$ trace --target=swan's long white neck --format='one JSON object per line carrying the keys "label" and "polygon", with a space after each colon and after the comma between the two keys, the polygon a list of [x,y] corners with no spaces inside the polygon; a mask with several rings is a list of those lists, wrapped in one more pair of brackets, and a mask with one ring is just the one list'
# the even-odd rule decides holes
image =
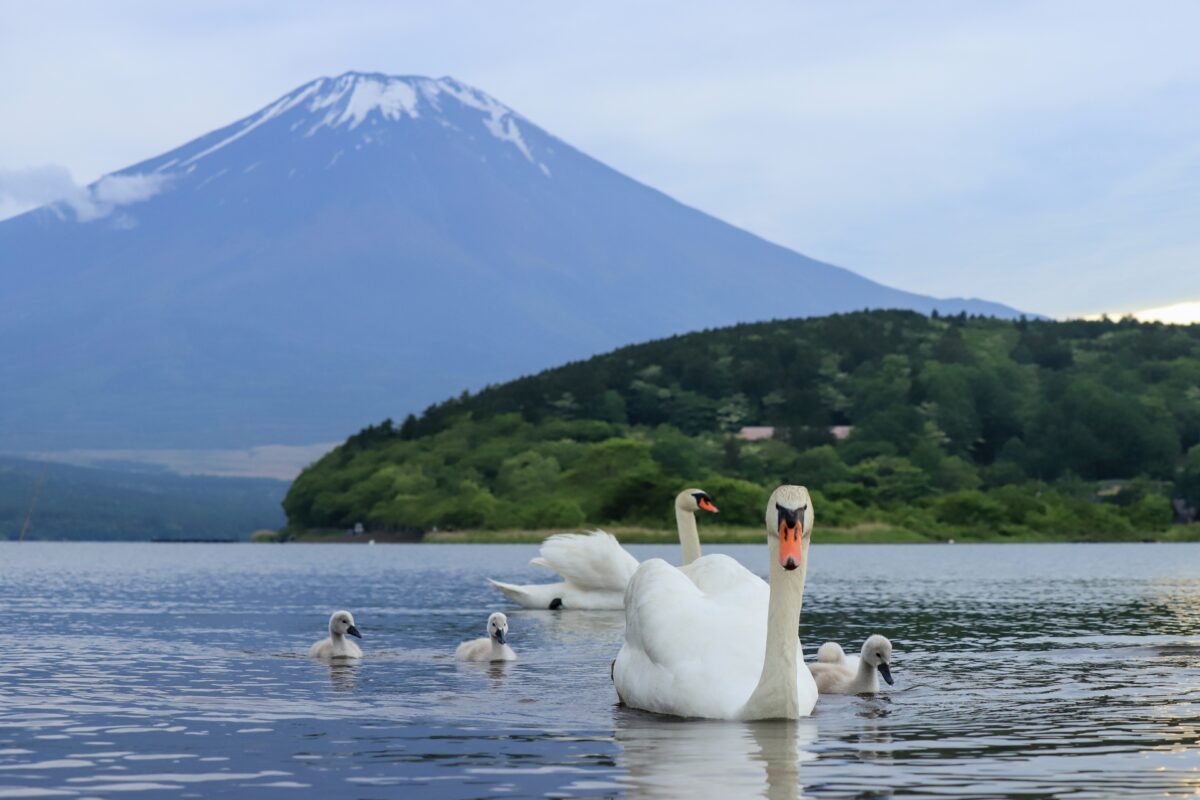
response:
{"label": "swan's long white neck", "polygon": [[861,687],[859,691],[878,691],[878,687],[877,668],[868,664],[865,651],[860,657],[857,673],[854,680],[856,686]]}
{"label": "swan's long white neck", "polygon": [[763,666],[758,684],[744,707],[742,719],[760,719],[799,718],[798,675],[800,652],[798,629],[808,562],[809,540],[803,542],[802,563],[797,570],[787,571],[780,565],[778,537],[770,536],[770,587],[767,636]]}
{"label": "swan's long white neck", "polygon": [[677,522],[677,526],[682,552],[682,564],[686,566],[702,556],[696,520],[695,513],[676,507],[675,511]]}

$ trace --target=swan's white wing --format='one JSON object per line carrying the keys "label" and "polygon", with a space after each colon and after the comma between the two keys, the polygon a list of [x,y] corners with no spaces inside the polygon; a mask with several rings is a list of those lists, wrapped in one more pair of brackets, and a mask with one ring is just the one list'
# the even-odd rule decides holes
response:
{"label": "swan's white wing", "polygon": [[728,596],[732,602],[749,602],[754,598],[765,603],[769,601],[769,586],[766,582],[733,559],[722,555],[714,555],[707,557],[703,557],[680,568],[681,572],[704,593],[713,596]]}
{"label": "swan's white wing", "polygon": [[527,608],[546,610],[619,610],[623,608],[624,591],[598,590],[578,589],[573,584],[566,582],[547,584],[516,585],[488,579],[490,583],[515,602]]}
{"label": "swan's white wing", "polygon": [[619,544],[615,537],[603,531],[595,531],[589,534],[556,534],[546,539],[540,549],[541,556],[531,563],[553,570],[578,589],[596,591],[623,592],[638,566],[638,561]]}
{"label": "swan's white wing", "polygon": [[[642,564],[631,580],[625,595],[626,636],[613,673],[619,694],[628,705],[660,713],[713,718],[731,718],[740,709],[755,688],[761,671],[766,636],[767,606],[760,588],[746,578],[746,573],[765,588],[763,583],[730,557],[712,554],[694,562],[684,572],[657,558]],[[711,589],[705,592],[695,580]]]}
{"label": "swan's white wing", "polygon": [[489,583],[500,590],[513,601],[527,608],[540,609],[548,609],[556,598],[559,602],[559,606],[567,588],[566,583],[518,585],[501,582],[488,578]]}

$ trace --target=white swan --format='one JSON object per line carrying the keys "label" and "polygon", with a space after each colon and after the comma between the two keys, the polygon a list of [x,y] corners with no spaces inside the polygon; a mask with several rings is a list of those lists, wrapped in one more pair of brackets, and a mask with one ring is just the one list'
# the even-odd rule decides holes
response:
{"label": "white swan", "polygon": [[[526,608],[616,610],[623,608],[625,588],[640,563],[621,546],[614,536],[603,531],[595,531],[589,534],[557,534],[545,539],[538,556],[529,563],[557,572],[565,580],[551,584],[515,585],[489,579],[490,583],[514,601]],[[715,514],[718,510],[710,496],[701,489],[686,489],[675,497],[675,512],[684,565],[700,558],[700,544],[695,515],[700,509]]]}
{"label": "white swan", "polygon": [[360,633],[355,624],[353,616],[349,611],[342,610],[333,613],[330,618],[329,625],[329,637],[312,645],[309,652],[310,657],[325,659],[342,658],[362,658],[362,652],[358,645],[346,638],[347,634],[358,638],[362,638]]}
{"label": "white swan", "polygon": [[840,645],[830,642],[823,644],[818,653],[818,660],[808,665],[821,694],[851,694],[876,693],[880,690],[878,678],[881,674],[889,686],[894,683],[890,670],[892,644],[886,637],[877,634],[869,637],[863,644],[860,656],[846,656]]}
{"label": "white swan", "polygon": [[728,556],[709,555],[680,570],[657,558],[640,565],[626,592],[626,638],[611,671],[620,700],[631,707],[674,716],[746,720],[807,717],[819,696],[811,673],[804,667],[802,647],[797,636],[813,521],[812,502],[805,487],[784,485],[773,491],[765,511],[771,569],[767,604],[762,604],[762,581]]}
{"label": "white swan", "polygon": [[500,661],[513,661],[518,658],[506,641],[508,626],[506,614],[496,612],[489,616],[487,626],[488,637],[462,642],[456,649],[455,655],[457,660],[462,661],[493,662]]}

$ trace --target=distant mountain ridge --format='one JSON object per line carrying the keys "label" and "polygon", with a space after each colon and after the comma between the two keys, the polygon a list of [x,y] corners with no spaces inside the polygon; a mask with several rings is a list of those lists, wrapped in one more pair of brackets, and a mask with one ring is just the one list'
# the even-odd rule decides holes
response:
{"label": "distant mountain ridge", "polygon": [[253,530],[279,527],[284,520],[280,506],[289,484],[285,481],[256,478],[225,478],[175,475],[165,470],[146,470],[138,465],[114,464],[98,469],[0,457],[0,541],[20,539],[48,540],[248,539]]}
{"label": "distant mountain ridge", "polygon": [[83,196],[0,222],[0,267],[7,287],[0,297],[0,450],[126,447],[233,447],[330,441],[383,416],[400,416],[446,396],[638,341],[739,322],[885,307],[1015,317],[1012,308],[976,300],[940,300],[893,289],[775,245],[673,200],[579,152],[491,97],[451,78],[398,77],[354,72],[310,82],[244,119],[95,182]]}

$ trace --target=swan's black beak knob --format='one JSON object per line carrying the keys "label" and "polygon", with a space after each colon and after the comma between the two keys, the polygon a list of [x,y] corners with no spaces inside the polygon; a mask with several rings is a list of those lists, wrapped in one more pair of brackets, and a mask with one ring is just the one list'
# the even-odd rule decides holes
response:
{"label": "swan's black beak knob", "polygon": [[355,625],[351,625],[347,630],[348,634],[361,639],[362,635]]}
{"label": "swan's black beak knob", "polygon": [[498,643],[502,644],[506,644],[506,637],[504,631],[498,629],[495,634],[495,638]]}

